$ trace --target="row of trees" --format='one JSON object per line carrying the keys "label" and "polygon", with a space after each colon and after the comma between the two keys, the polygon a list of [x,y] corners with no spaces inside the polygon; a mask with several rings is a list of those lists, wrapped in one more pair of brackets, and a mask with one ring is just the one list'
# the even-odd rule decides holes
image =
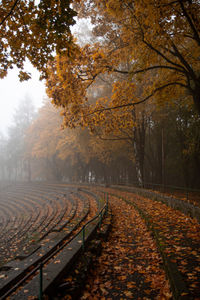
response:
{"label": "row of trees", "polygon": [[21,103],[14,116],[15,123],[9,130],[8,138],[1,137],[0,164],[0,178],[4,180],[46,180],[76,182],[121,183],[133,183],[138,181],[138,173],[135,156],[135,144],[138,151],[142,182],[148,182],[193,187],[199,187],[200,153],[200,136],[199,132],[200,118],[198,114],[190,108],[184,109],[177,106],[170,106],[155,110],[145,110],[145,105],[136,112],[134,127],[123,128],[120,135],[104,136],[100,134],[102,128],[92,134],[88,128],[63,129],[62,118],[59,111],[50,104],[48,99],[36,115],[30,100],[30,98]]}
{"label": "row of trees", "polygon": [[[79,17],[86,16],[91,19],[93,26],[93,41],[88,44],[82,43],[73,48],[73,59],[65,55],[57,55],[56,59],[49,64],[47,84],[47,93],[57,107],[61,107],[64,118],[64,126],[72,128],[81,126],[87,128],[102,139],[111,141],[119,140],[130,146],[128,148],[135,166],[135,177],[141,186],[147,180],[159,183],[170,182],[181,182],[187,185],[198,181],[198,164],[199,158],[198,133],[197,126],[194,133],[197,141],[193,139],[191,131],[194,123],[198,125],[198,119],[200,112],[200,72],[200,37],[199,18],[200,6],[198,1],[171,1],[167,0],[153,1],[142,0],[138,1],[107,1],[91,0],[82,2],[78,7],[74,6],[79,13]],[[173,149],[169,149],[170,141],[179,143],[177,160],[175,154],[171,162],[169,157]],[[174,134],[168,133],[168,128],[172,128]],[[179,170],[179,176],[178,180],[176,170]]]}

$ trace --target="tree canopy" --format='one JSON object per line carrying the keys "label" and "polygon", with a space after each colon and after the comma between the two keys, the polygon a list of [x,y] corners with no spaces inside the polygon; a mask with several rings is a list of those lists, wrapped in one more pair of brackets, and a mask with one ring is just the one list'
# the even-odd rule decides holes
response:
{"label": "tree canopy", "polygon": [[[73,108],[83,106],[83,103],[87,103],[87,89],[100,74],[111,74],[115,73],[127,75],[126,84],[123,88],[128,96],[122,102],[112,103],[109,109],[128,106],[132,107],[151,98],[161,101],[171,101],[178,100],[183,103],[185,98],[191,99],[200,114],[200,63],[199,59],[200,51],[200,31],[199,24],[200,8],[199,1],[180,0],[174,1],[165,0],[155,1],[140,0],[134,2],[129,0],[105,1],[92,0],[90,1],[82,1],[82,6],[79,14],[90,17],[94,26],[93,32],[99,39],[99,43],[87,45],[79,48],[79,52],[72,61],[64,56],[57,57],[57,67],[53,67],[50,73],[57,73],[57,82],[58,88],[51,86],[49,90],[54,89],[52,96],[54,103],[68,109],[73,102]],[[143,83],[143,88],[140,94],[135,94],[134,85]],[[62,97],[61,90],[63,94],[65,89],[73,90],[69,97]],[[101,108],[106,108],[102,101]],[[73,94],[70,102],[71,94]]]}
{"label": "tree canopy", "polygon": [[144,170],[146,126],[146,120],[150,117],[151,111],[168,105],[184,107],[190,111],[193,105],[200,114],[200,59],[200,42],[199,14],[200,6],[198,1],[171,1],[167,0],[157,1],[149,1],[145,0],[133,1],[111,0],[107,1],[92,0],[88,1],[82,1],[80,5],[76,7],[80,17],[89,17],[93,25],[93,32],[95,42],[89,44],[77,46],[73,53],[73,58],[63,54],[57,55],[55,60],[50,62],[48,71],[47,88],[48,95],[56,106],[61,107],[64,118],[64,126],[73,128],[77,126],[89,127],[92,132],[112,140],[116,138],[129,140],[133,149],[138,176],[138,180],[142,185]]}
{"label": "tree canopy", "polygon": [[14,0],[10,1],[2,0],[0,8],[0,77],[2,78],[6,75],[8,70],[13,68],[13,66],[17,66],[20,70],[19,75],[21,81],[29,78],[30,74],[24,71],[24,63],[26,59],[29,59],[32,64],[45,75],[47,63],[53,56],[57,52],[67,51],[70,49],[71,41],[70,25],[73,25],[75,22],[73,18],[76,14],[74,10],[71,7],[71,0],[46,0],[38,1],[32,0],[28,1],[24,0]]}

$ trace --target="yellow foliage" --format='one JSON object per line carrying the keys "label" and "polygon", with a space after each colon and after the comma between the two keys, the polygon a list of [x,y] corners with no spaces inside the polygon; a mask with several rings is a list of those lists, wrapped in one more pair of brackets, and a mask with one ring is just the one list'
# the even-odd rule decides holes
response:
{"label": "yellow foliage", "polygon": [[[152,102],[156,101],[158,108],[167,102],[171,104],[181,99],[191,98],[200,110],[200,99],[198,95],[200,62],[200,37],[199,26],[200,6],[198,2],[161,0],[157,1],[139,0],[134,2],[129,0],[110,0],[106,1],[96,0],[91,0],[89,7],[87,1],[81,1],[79,9],[82,13],[91,18],[95,27],[94,31],[102,38],[102,42],[75,48],[73,58],[67,55],[58,55],[55,60],[49,64],[47,87],[48,94],[55,106],[62,107],[65,127],[87,126],[93,132],[100,132],[104,134],[118,134],[124,130],[130,131],[141,120],[133,118],[133,110],[143,112],[150,113],[152,108]],[[148,101],[146,105],[136,109],[136,104]]]}

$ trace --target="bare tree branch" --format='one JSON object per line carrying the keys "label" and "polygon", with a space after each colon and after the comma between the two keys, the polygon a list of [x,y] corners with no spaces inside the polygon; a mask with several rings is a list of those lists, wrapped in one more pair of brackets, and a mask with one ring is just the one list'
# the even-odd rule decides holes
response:
{"label": "bare tree branch", "polygon": [[0,23],[1,26],[13,12],[17,4],[20,0],[15,0],[15,1],[9,12],[3,19]]}
{"label": "bare tree branch", "polygon": [[189,64],[184,58],[181,54],[178,49],[174,43],[172,43],[172,46],[175,52],[175,54],[183,65],[185,65],[185,66],[187,69],[191,77],[195,80],[196,78],[196,76],[193,70],[190,66]]}
{"label": "bare tree branch", "polygon": [[103,138],[102,136],[98,135],[99,139],[103,140],[112,141],[126,140],[129,140],[129,138],[123,138],[119,137],[113,138]]}
{"label": "bare tree branch", "polygon": [[182,0],[178,0],[179,3],[181,7],[182,11],[188,22],[194,34],[194,38],[199,46],[200,46],[200,38],[198,32],[195,27],[190,17],[185,8],[184,4]]}
{"label": "bare tree branch", "polygon": [[155,89],[151,94],[144,98],[144,99],[137,102],[134,102],[121,105],[111,107],[107,107],[100,109],[95,110],[92,112],[84,116],[88,116],[91,115],[95,113],[101,113],[105,111],[110,111],[116,109],[127,107],[134,107],[134,106],[145,102],[156,94],[157,92],[162,90],[167,87],[175,85],[178,85],[185,88],[188,88],[188,86],[183,84],[179,82],[171,82],[173,83],[168,83]]}
{"label": "bare tree branch", "polygon": [[154,46],[143,39],[144,44],[148,46],[149,48],[155,52],[160,56],[166,61],[170,64],[177,67],[178,68],[182,69],[184,70],[183,66],[174,62],[165,55],[160,51],[154,47]]}
{"label": "bare tree branch", "polygon": [[157,66],[153,66],[146,68],[142,69],[131,72],[132,71],[119,70],[114,68],[114,70],[112,67],[108,66],[105,67],[108,68],[108,69],[118,73],[124,74],[128,74],[135,75],[139,73],[141,73],[152,70],[157,69],[167,69],[172,70],[186,74],[184,73],[188,72],[183,68],[178,68],[170,66],[160,65],[155,65]]}

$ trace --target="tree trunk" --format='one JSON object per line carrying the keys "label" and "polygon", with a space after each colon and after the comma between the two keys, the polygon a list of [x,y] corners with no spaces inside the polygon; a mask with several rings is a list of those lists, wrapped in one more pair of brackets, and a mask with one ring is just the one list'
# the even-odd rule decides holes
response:
{"label": "tree trunk", "polygon": [[200,116],[200,88],[198,85],[193,93],[193,101],[197,111]]}
{"label": "tree trunk", "polygon": [[[143,187],[144,185],[144,166],[145,146],[145,121],[144,116],[143,116],[140,123],[136,126],[133,129],[133,141],[132,141],[135,159],[136,175],[139,186]],[[134,121],[136,117],[135,115],[135,112],[133,109],[132,113]]]}
{"label": "tree trunk", "polygon": [[140,187],[143,187],[143,176],[141,168],[141,164],[139,159],[139,155],[137,147],[137,143],[135,139],[133,141],[133,147],[134,151],[135,161],[136,174],[138,183]]}

